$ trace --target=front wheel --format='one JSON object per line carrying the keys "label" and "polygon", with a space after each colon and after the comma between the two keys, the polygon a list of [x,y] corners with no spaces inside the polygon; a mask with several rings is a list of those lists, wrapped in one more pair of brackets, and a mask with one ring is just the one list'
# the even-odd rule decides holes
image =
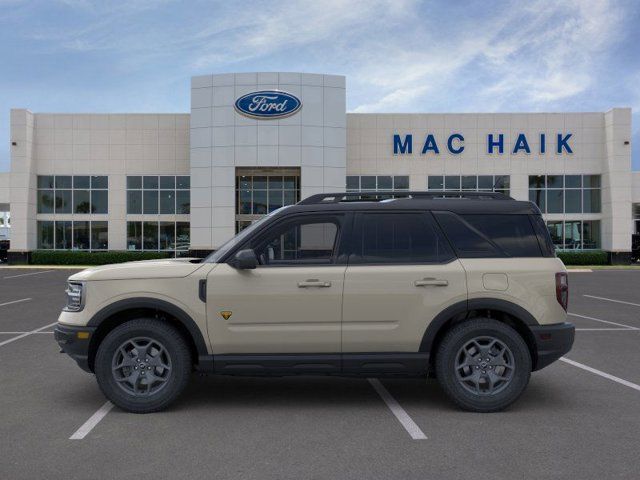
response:
{"label": "front wheel", "polygon": [[530,352],[522,337],[512,327],[492,319],[473,319],[455,326],[445,335],[436,353],[436,372],[439,383],[448,396],[458,405],[466,410],[478,412],[490,412],[502,410],[514,402],[523,392],[529,381],[532,365]]}
{"label": "front wheel", "polygon": [[153,319],[135,319],[118,326],[106,336],[99,346],[95,361],[95,372],[98,383],[105,396],[114,404],[126,411],[134,413],[149,413],[164,409],[177,398],[187,385],[191,371],[191,359],[188,347],[180,332],[167,323]]}

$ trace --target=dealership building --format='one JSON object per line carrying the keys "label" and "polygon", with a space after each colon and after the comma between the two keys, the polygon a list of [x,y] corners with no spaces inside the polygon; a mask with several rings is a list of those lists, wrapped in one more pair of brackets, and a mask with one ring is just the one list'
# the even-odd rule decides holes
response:
{"label": "dealership building", "polygon": [[612,262],[629,262],[633,232],[640,232],[640,172],[631,172],[631,108],[614,108],[606,112],[514,113],[346,113],[346,77],[320,74],[260,72],[196,76],[191,79],[191,110],[181,114],[101,114],[33,113],[26,109],[11,109],[10,172],[0,174],[0,212],[9,211],[3,217],[4,229],[10,232],[10,262],[25,262],[34,249],[170,251],[179,254],[210,252],[247,225],[271,211],[316,193],[354,191],[495,191],[538,203],[557,248],[567,250],[601,249],[611,253]]}

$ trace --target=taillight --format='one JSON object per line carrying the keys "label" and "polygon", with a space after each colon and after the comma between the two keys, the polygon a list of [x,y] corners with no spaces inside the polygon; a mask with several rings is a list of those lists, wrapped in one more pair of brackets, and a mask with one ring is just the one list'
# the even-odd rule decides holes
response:
{"label": "taillight", "polygon": [[569,285],[568,284],[568,274],[565,272],[559,272],[555,274],[556,288],[556,297],[558,302],[562,307],[566,312],[568,308]]}

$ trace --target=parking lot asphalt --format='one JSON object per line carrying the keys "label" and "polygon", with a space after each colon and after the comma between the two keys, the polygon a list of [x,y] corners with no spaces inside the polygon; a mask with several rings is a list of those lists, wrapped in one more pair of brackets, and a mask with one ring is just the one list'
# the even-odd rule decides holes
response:
{"label": "parking lot asphalt", "polygon": [[[533,375],[524,396],[505,413],[478,414],[459,411],[447,400],[434,380],[380,380],[392,403],[386,402],[368,380],[318,377],[238,378],[195,375],[185,394],[168,411],[147,415],[129,414],[107,404],[106,415],[90,425],[82,439],[69,439],[106,404],[92,375],[83,372],[65,355],[60,354],[50,332],[64,301],[64,281],[73,271],[0,269],[0,479],[170,478],[219,479],[285,479],[574,478],[585,479],[638,478],[640,459],[640,271],[595,271],[591,273],[570,273],[570,318],[577,328],[575,348],[565,356],[574,363],[560,361]],[[425,438],[414,440],[401,419],[412,422]]]}

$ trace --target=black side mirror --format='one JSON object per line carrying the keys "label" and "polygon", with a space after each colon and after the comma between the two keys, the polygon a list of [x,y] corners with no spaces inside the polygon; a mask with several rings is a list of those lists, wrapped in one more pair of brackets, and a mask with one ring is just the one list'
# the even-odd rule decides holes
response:
{"label": "black side mirror", "polygon": [[253,249],[245,249],[237,252],[234,257],[229,263],[233,267],[237,269],[255,269],[258,264],[258,260],[255,253]]}

